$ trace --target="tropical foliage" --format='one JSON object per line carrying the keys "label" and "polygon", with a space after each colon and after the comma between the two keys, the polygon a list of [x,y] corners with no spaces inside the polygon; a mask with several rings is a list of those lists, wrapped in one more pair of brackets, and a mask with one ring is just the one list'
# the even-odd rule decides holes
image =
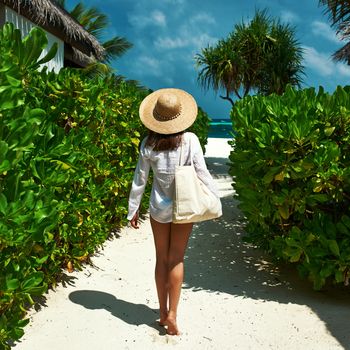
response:
{"label": "tropical foliage", "polygon": [[345,0],[319,0],[319,4],[327,7],[326,12],[330,15],[334,25],[338,24],[339,25],[338,29],[341,31],[342,29],[346,29],[346,27],[349,23],[350,19],[350,5],[349,1]]}
{"label": "tropical foliage", "polygon": [[[338,33],[342,39],[347,40],[350,38],[350,2],[343,0],[319,0],[319,4],[326,7],[325,11],[329,16],[331,21],[331,25],[336,28]],[[349,52],[350,41],[345,46],[334,53],[333,58],[338,61],[344,61],[349,63],[350,59]]]}
{"label": "tropical foliage", "polygon": [[[37,61],[47,41],[42,30],[34,29],[22,43],[20,33],[10,25],[6,25],[0,35],[0,131],[0,245],[1,249],[0,264],[2,272],[0,278],[0,344],[5,346],[7,338],[18,339],[23,333],[22,327],[28,322],[21,319],[28,303],[33,304],[33,296],[42,294],[56,279],[62,266],[72,269],[89,260],[89,256],[105,239],[113,226],[122,224],[126,212],[128,191],[137,154],[138,141],[142,129],[137,117],[138,105],[143,95],[127,85],[114,86],[114,80],[102,79],[90,80],[77,71],[62,70],[59,75],[37,71],[39,64],[50,57]],[[54,47],[50,52],[50,56],[54,55]]]}
{"label": "tropical foliage", "polygon": [[205,153],[205,147],[207,143],[208,136],[208,132],[210,127],[210,119],[207,113],[200,107],[198,107],[198,113],[197,118],[195,122],[191,127],[189,130],[190,131],[196,134],[198,137],[203,150],[203,153]]}
{"label": "tropical foliage", "polygon": [[[73,18],[77,20],[81,25],[101,43],[105,50],[106,54],[102,63],[109,63],[123,55],[126,51],[132,47],[132,44],[122,37],[116,36],[105,41],[103,39],[105,36],[106,31],[109,26],[108,16],[104,14],[96,7],[87,7],[80,1],[72,10],[68,11]],[[103,67],[97,65],[90,66],[90,70],[99,71],[103,71]],[[57,3],[64,8],[66,8],[66,0],[57,0]],[[109,72],[108,68],[106,72]]]}
{"label": "tropical foliage", "polygon": [[298,91],[289,87],[283,96],[276,95],[247,97],[236,103],[232,111],[232,118],[235,122],[235,130],[237,134],[233,142],[234,148],[230,156],[231,167],[230,172],[235,178],[235,187],[241,208],[247,219],[247,229],[249,240],[269,251],[277,258],[296,263],[301,274],[308,277],[313,283],[316,289],[320,289],[327,281],[348,283],[350,275],[350,102],[350,89],[338,87],[332,96],[324,92],[322,88],[317,92],[312,88]]}
{"label": "tropical foliage", "polygon": [[0,347],[9,348],[8,339],[19,340],[28,321],[24,319],[27,307],[34,303],[33,297],[44,293],[50,285],[54,285],[63,267],[70,271],[89,261],[91,254],[103,243],[114,227],[121,227],[126,221],[128,195],[138,154],[139,141],[146,131],[139,122],[138,111],[140,101],[149,93],[123,81],[117,84],[113,76],[90,79],[82,70],[62,69],[59,74],[38,70],[39,65],[53,57],[57,47],[52,48],[46,57],[37,61],[47,43],[44,32],[36,27],[23,41],[19,31],[14,29],[13,25],[7,24],[0,32],[0,259]]}
{"label": "tropical foliage", "polygon": [[283,24],[277,19],[270,18],[265,11],[257,11],[253,19],[248,23],[243,22],[234,26],[233,32],[225,39],[219,40],[216,46],[209,46],[203,49],[201,53],[195,56],[197,67],[201,67],[198,77],[199,83],[206,89],[212,88],[216,91],[224,91],[222,98],[227,100],[234,104],[232,94],[237,98],[241,99],[253,91],[266,95],[273,93],[282,94],[287,84],[299,87],[303,73],[302,58],[302,50],[295,36],[294,28],[287,24]]}

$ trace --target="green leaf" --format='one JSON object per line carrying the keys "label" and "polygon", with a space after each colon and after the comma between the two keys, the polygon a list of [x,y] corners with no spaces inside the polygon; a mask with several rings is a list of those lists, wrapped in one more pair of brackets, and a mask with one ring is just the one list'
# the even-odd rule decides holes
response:
{"label": "green leaf", "polygon": [[298,262],[300,259],[301,255],[303,251],[300,249],[296,251],[295,254],[290,257],[290,262]]}
{"label": "green leaf", "polygon": [[23,45],[24,43],[25,50],[24,54],[22,58],[22,63],[26,66],[30,66],[34,64],[36,66],[38,65],[37,61],[48,41],[43,29],[37,27],[33,27],[29,33],[23,40]]}
{"label": "green leaf", "polygon": [[0,165],[0,175],[7,171],[11,169],[11,165],[9,161],[6,158]]}
{"label": "green leaf", "polygon": [[13,269],[15,270],[13,271],[19,272],[20,270],[20,265],[15,261],[11,261]]}
{"label": "green leaf", "polygon": [[32,174],[36,177],[41,180],[41,176],[39,174],[37,170],[36,164],[34,159],[33,158],[30,162],[30,167],[32,171]]}
{"label": "green leaf", "polygon": [[344,272],[340,270],[337,270],[335,274],[335,279],[337,283],[340,283],[344,281]]}
{"label": "green leaf", "polygon": [[38,265],[42,265],[45,261],[46,262],[49,256],[50,255],[47,255],[41,258],[36,258],[35,261]]}
{"label": "green leaf", "polygon": [[334,271],[334,265],[329,263],[324,265],[320,271],[320,275],[321,277],[326,279],[328,277],[332,275]]}
{"label": "green leaf", "polygon": [[27,119],[27,122],[31,124],[36,123],[34,124],[40,125],[42,121],[46,116],[46,111],[40,108],[34,108],[29,111],[30,118]]}
{"label": "green leaf", "polygon": [[47,210],[43,209],[39,209],[41,210],[37,210],[34,216],[35,218],[36,220],[37,218],[38,223],[39,223],[47,217],[48,217],[48,213]]}
{"label": "green leaf", "polygon": [[262,180],[264,184],[270,184],[274,179],[276,175],[278,175],[283,168],[280,166],[276,167],[274,167],[270,168],[266,174],[264,176]]}
{"label": "green leaf", "polygon": [[36,286],[29,288],[31,289],[27,289],[26,292],[31,294],[32,295],[42,295],[47,289],[47,285],[46,283],[42,283],[44,284],[40,286]]}
{"label": "green leaf", "polygon": [[13,291],[17,289],[18,287],[19,289],[20,283],[18,279],[13,279],[7,280],[6,278],[6,289],[9,293],[9,291]]}
{"label": "green leaf", "polygon": [[7,143],[4,141],[0,141],[0,165],[3,162],[5,158],[9,148]]}
{"label": "green leaf", "polygon": [[295,121],[292,121],[290,124],[290,125],[292,129],[293,136],[297,139],[300,139],[301,137],[301,132],[298,126]]}
{"label": "green leaf", "polygon": [[25,279],[21,284],[21,289],[25,292],[29,292],[30,294],[30,290],[39,285],[43,280],[44,276],[42,272],[35,272],[26,277]]}
{"label": "green leaf", "polygon": [[58,50],[58,44],[55,42],[51,47],[48,53],[41,59],[36,63],[41,64],[42,64],[47,62],[53,59],[55,56]]}
{"label": "green leaf", "polygon": [[328,127],[324,129],[325,134],[327,137],[331,136],[335,129],[335,127]]}
{"label": "green leaf", "polygon": [[24,334],[24,330],[21,328],[16,327],[15,329],[14,327],[12,334],[14,333],[14,339],[16,340],[21,338]]}
{"label": "green leaf", "polygon": [[350,230],[350,217],[346,215],[343,215],[341,218],[341,222]]}
{"label": "green leaf", "polygon": [[30,210],[34,208],[35,203],[35,199],[34,192],[33,190],[29,190],[25,195],[24,199],[23,201],[25,206]]}
{"label": "green leaf", "polygon": [[338,257],[340,256],[339,248],[338,243],[334,240],[330,240],[328,241],[329,247],[332,253]]}
{"label": "green leaf", "polygon": [[284,170],[282,170],[279,174],[275,175],[274,180],[277,181],[283,181],[286,174]]}
{"label": "green leaf", "polygon": [[13,77],[8,74],[6,74],[7,81],[8,81],[10,85],[14,87],[18,87],[21,86],[21,80],[17,79]]}
{"label": "green leaf", "polygon": [[316,276],[313,282],[313,286],[315,290],[319,290],[324,286],[325,282],[325,278],[322,278],[318,276]]}
{"label": "green leaf", "polygon": [[338,222],[336,225],[337,230],[341,233],[345,235],[350,235],[350,231],[342,222]]}
{"label": "green leaf", "polygon": [[27,319],[23,319],[18,321],[18,326],[21,327],[25,327],[28,323],[29,325],[30,320],[29,318]]}
{"label": "green leaf", "polygon": [[6,215],[7,209],[8,204],[6,196],[2,193],[0,195],[0,212],[5,215]]}
{"label": "green leaf", "polygon": [[281,217],[286,220],[288,219],[290,215],[289,212],[289,207],[287,203],[282,204],[284,205],[278,207],[278,211]]}

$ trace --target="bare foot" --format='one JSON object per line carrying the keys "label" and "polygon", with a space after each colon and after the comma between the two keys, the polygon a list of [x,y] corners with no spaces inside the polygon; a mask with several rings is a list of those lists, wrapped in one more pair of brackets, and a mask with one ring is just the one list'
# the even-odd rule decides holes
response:
{"label": "bare foot", "polygon": [[160,326],[164,326],[166,325],[166,321],[168,316],[168,312],[166,311],[161,311],[160,313],[160,317],[159,324]]}
{"label": "bare foot", "polygon": [[172,335],[180,335],[179,329],[178,329],[176,321],[176,318],[173,318],[168,316],[168,317],[165,322],[165,324],[167,327],[167,334]]}

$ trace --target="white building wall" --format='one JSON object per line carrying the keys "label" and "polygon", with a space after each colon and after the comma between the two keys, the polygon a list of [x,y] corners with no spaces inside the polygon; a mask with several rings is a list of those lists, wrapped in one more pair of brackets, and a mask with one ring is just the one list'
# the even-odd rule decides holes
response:
{"label": "white building wall", "polygon": [[[48,43],[47,47],[43,51],[40,57],[41,58],[45,56],[53,44],[53,43],[57,42],[58,46],[58,50],[55,57],[51,60],[42,66],[47,66],[49,71],[53,70],[57,73],[64,65],[64,42],[50,33],[45,31],[48,39]],[[14,24],[16,28],[20,29],[23,37],[27,35],[32,28],[36,26],[35,24],[30,21],[26,18],[18,14],[11,9],[5,6],[5,22],[10,22]]]}

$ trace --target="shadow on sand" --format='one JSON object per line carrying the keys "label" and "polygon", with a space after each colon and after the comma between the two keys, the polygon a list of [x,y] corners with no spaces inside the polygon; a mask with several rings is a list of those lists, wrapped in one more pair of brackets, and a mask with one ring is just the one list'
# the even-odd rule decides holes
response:
{"label": "shadow on sand", "polygon": [[124,300],[118,299],[114,296],[108,293],[94,290],[80,290],[69,293],[69,299],[74,303],[79,304],[90,310],[103,309],[107,310],[114,316],[129,324],[138,326],[144,324],[157,330],[161,336],[166,334],[165,328],[160,326],[156,320],[158,316],[158,309],[153,309],[143,304],[135,304]]}
{"label": "shadow on sand", "polygon": [[[274,266],[268,256],[254,247],[242,241],[244,219],[237,206],[238,202],[233,200],[232,193],[222,198],[223,210],[223,216],[218,220],[205,222],[195,225],[189,244],[186,257],[186,265],[185,288],[191,288],[195,291],[203,289],[215,292],[222,292],[253,299],[305,305],[311,308],[325,324],[330,333],[334,336],[345,349],[350,349],[350,328],[349,324],[350,310],[350,299],[349,290],[341,287],[328,287],[320,292],[313,291],[311,283],[306,280],[301,279],[294,268],[287,266]],[[219,179],[227,177],[226,159],[207,158],[208,167],[216,173],[215,177]]]}

